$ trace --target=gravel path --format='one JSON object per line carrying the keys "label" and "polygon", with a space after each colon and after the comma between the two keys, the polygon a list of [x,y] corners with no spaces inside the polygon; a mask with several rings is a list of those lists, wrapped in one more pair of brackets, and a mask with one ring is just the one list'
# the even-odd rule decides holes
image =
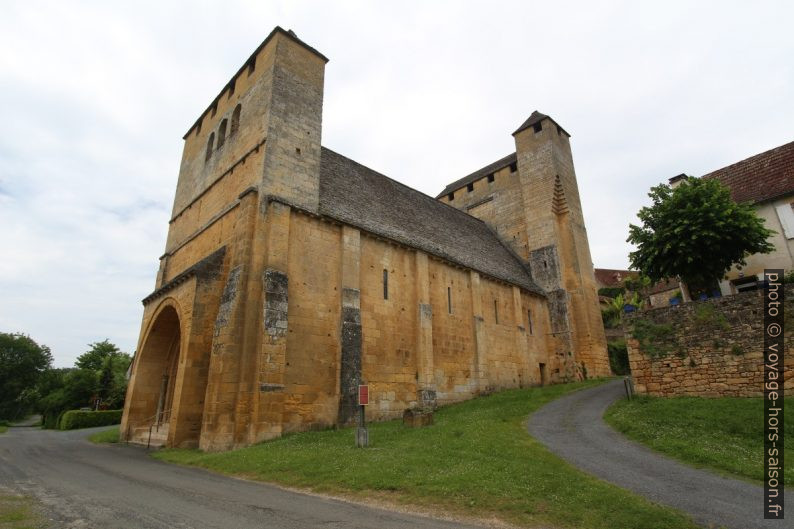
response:
{"label": "gravel path", "polygon": [[32,428],[12,428],[0,437],[0,486],[37,498],[57,528],[201,528],[243,529],[247,528],[300,529],[317,528],[448,529],[474,526],[379,509],[357,504],[289,491],[273,486],[230,478],[198,469],[181,467],[160,462],[149,457],[144,449],[123,445],[95,445],[85,440],[86,436],[104,428],[66,432],[62,432]]}
{"label": "gravel path", "polygon": [[[624,394],[622,380],[617,380],[594,388],[578,391],[547,404],[530,417],[529,432],[555,453],[579,468],[602,479],[642,495],[657,503],[665,504],[689,513],[701,525],[739,529],[772,528],[780,529],[794,527],[792,520],[763,520],[763,487],[748,482],[724,477],[708,471],[687,466],[629,440],[608,426],[602,418],[608,406]],[[785,497],[787,506],[794,506],[794,497],[789,490]]]}

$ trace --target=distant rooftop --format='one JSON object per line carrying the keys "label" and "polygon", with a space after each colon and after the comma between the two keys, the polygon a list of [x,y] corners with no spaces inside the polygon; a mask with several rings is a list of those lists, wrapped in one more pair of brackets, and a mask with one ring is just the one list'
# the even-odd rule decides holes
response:
{"label": "distant rooftop", "polygon": [[794,194],[794,141],[750,157],[746,159],[704,175],[703,178],[712,179],[717,179],[731,189],[733,199],[737,202],[749,202],[756,203],[774,199],[790,194]]}
{"label": "distant rooftop", "polygon": [[598,284],[607,287],[621,286],[622,281],[629,277],[638,277],[639,273],[636,271],[616,269],[610,269],[594,268],[595,279]]}

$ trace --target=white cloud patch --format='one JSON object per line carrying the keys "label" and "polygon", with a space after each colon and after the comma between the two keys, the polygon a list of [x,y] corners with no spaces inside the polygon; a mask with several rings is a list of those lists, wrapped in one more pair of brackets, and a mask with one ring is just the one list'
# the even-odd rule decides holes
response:
{"label": "white cloud patch", "polygon": [[90,342],[108,338],[130,352],[136,348],[141,312],[140,300],[153,289],[158,256],[162,254],[181,153],[182,135],[274,25],[290,28],[331,59],[326,69],[323,144],[433,196],[448,183],[514,150],[511,133],[535,108],[554,117],[572,136],[572,144],[594,263],[605,268],[627,266],[627,230],[650,187],[678,173],[701,174],[792,140],[794,47],[788,26],[794,11],[789,2],[668,2],[651,6],[634,2],[587,3],[491,2],[224,2],[134,2],[52,2],[6,4],[0,23],[0,97],[3,103],[0,151],[0,331],[23,331],[52,347],[58,365],[70,365]]}

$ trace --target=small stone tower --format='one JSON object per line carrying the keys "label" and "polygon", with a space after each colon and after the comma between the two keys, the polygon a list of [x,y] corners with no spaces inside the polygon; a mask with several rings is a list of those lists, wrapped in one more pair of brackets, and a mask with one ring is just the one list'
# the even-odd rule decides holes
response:
{"label": "small stone tower", "polygon": [[568,133],[550,117],[535,111],[514,133],[518,171],[520,180],[527,241],[527,258],[534,280],[548,292],[553,332],[567,336],[571,350],[575,355],[577,366],[586,376],[608,376],[610,372],[606,350],[606,340],[599,308],[597,290],[572,157]]}
{"label": "small stone tower", "polygon": [[577,375],[602,376],[610,374],[605,338],[587,237],[568,135],[552,118],[536,111],[513,134],[517,151],[447,186],[436,198],[486,222],[528,267],[534,280],[547,293],[553,340],[549,342],[553,364],[540,366],[539,382],[545,379],[544,369],[564,378]]}

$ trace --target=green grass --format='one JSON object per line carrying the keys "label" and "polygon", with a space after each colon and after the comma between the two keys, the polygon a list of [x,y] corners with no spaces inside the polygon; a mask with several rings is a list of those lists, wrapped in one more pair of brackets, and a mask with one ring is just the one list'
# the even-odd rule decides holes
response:
{"label": "green grass", "polygon": [[95,433],[89,436],[88,440],[94,443],[119,443],[119,426],[116,427],[103,431]]}
{"label": "green grass", "polygon": [[38,513],[34,509],[34,502],[31,498],[11,493],[7,491],[0,490],[0,529],[42,529],[48,527],[46,520]]}
{"label": "green grass", "polygon": [[[605,418],[608,423],[629,437],[658,451],[695,466],[706,467],[735,476],[761,482],[763,475],[763,400],[759,398],[709,398],[689,397],[667,398],[639,397],[630,401],[620,400],[608,409]],[[794,398],[786,398],[785,403],[785,433],[788,440],[794,439]],[[794,484],[794,448],[786,448],[785,453],[785,484]]]}
{"label": "green grass", "polygon": [[8,426],[4,425],[0,425],[0,434],[1,434],[5,433],[8,429]]}
{"label": "green grass", "polygon": [[399,420],[370,424],[370,449],[355,449],[353,428],[294,434],[239,450],[220,453],[205,453],[195,450],[172,449],[157,451],[153,456],[164,461],[201,467],[229,474],[322,492],[383,499],[391,502],[442,509],[466,516],[501,518],[506,521],[531,526],[619,529],[691,528],[696,527],[685,515],[671,509],[655,505],[644,499],[578,471],[551,453],[525,431],[527,416],[544,404],[570,391],[595,385],[595,381],[574,384],[506,391],[443,408],[435,413],[435,425],[420,429],[404,428]]}

